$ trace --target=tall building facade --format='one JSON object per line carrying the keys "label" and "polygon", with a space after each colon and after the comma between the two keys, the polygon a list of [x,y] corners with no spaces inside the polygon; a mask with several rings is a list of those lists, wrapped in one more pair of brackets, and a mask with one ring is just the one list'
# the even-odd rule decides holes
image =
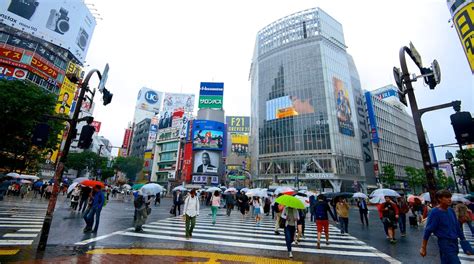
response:
{"label": "tall building facade", "polygon": [[145,151],[147,149],[148,141],[149,130],[150,128],[151,119],[147,118],[145,118],[139,122],[135,125],[135,129],[133,132],[132,143],[131,147],[130,156],[132,156],[142,158],[144,157]]}
{"label": "tall building facade", "polygon": [[[251,124],[253,133],[251,137],[252,175],[255,184],[265,186],[273,183],[303,185],[321,189],[330,188],[336,191],[364,188],[366,176],[365,165],[372,163],[371,153],[367,153],[370,157],[366,159],[362,141],[363,135],[368,143],[365,111],[358,73],[351,56],[347,54],[342,25],[318,7],[296,13],[275,21],[258,32],[251,69],[252,104]],[[363,116],[358,115],[358,108],[362,108]]]}
{"label": "tall building facade", "polygon": [[[397,90],[399,89],[392,85],[388,85],[381,88],[365,93],[368,113],[375,164],[375,173],[377,178],[382,172],[383,165],[392,165],[395,170],[395,174],[400,183],[406,180],[405,167],[423,168],[422,158],[414,124],[413,117],[406,112],[404,105],[399,102]],[[375,184],[376,182],[374,178],[368,180],[369,184]]]}

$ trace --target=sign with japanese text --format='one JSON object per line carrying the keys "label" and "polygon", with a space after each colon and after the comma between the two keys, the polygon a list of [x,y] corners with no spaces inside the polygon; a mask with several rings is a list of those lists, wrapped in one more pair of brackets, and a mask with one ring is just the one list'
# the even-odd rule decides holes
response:
{"label": "sign with japanese text", "polygon": [[453,21],[458,33],[459,37],[472,72],[474,75],[474,2],[471,2],[459,10],[454,16]]}

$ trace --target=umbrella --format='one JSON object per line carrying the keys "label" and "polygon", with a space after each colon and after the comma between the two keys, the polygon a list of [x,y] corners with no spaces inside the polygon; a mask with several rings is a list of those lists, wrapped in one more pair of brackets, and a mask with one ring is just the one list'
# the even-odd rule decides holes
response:
{"label": "umbrella", "polygon": [[38,181],[34,183],[33,186],[37,188],[42,187],[40,186],[44,185],[44,182],[42,181]]}
{"label": "umbrella", "polygon": [[133,190],[138,190],[142,188],[145,184],[143,183],[137,183],[139,184],[134,184],[132,187]]}
{"label": "umbrella", "polygon": [[326,192],[328,193],[324,193],[325,198],[334,199],[338,197],[347,198],[351,198],[353,197],[353,193],[347,192]]}
{"label": "umbrella", "polygon": [[[415,203],[415,199],[423,200],[427,201],[426,200],[420,197],[413,195],[409,195],[407,199],[407,202],[411,203]],[[429,192],[428,195],[428,201],[430,201],[429,196]]]}
{"label": "umbrella", "polygon": [[308,208],[310,205],[309,198],[307,197],[301,196],[298,194],[293,197],[297,198],[304,204],[305,208]]}
{"label": "umbrella", "polygon": [[297,209],[305,209],[305,206],[303,202],[299,199],[293,196],[289,195],[282,195],[275,200],[276,203],[289,207]]}
{"label": "umbrella", "polygon": [[95,187],[97,185],[101,186],[101,188],[104,188],[105,187],[104,183],[100,182],[101,181],[89,180],[85,180],[80,183],[80,184],[86,186],[91,187]]}
{"label": "umbrella", "polygon": [[20,177],[20,174],[19,174],[15,172],[11,172],[5,175],[8,176],[16,178]]}
{"label": "umbrella", "polygon": [[146,184],[141,187],[140,191],[145,194],[150,195],[157,195],[155,194],[160,193],[163,191],[163,187],[161,185],[154,183],[148,183],[150,184]]}
{"label": "umbrella", "polygon": [[29,184],[33,183],[29,180],[21,180],[20,183]]}
{"label": "umbrella", "polygon": [[251,189],[247,188],[243,188],[239,191],[242,192],[247,192]]}
{"label": "umbrella", "polygon": [[400,193],[399,195],[395,190],[389,189],[385,189],[381,188],[374,191],[370,194],[370,197],[376,196],[380,196],[380,195],[384,196],[399,197],[400,197]]}
{"label": "umbrella", "polygon": [[275,190],[275,194],[277,194],[277,195],[281,193],[282,194],[284,194],[291,195],[295,193],[294,189],[290,187],[279,187]]}
{"label": "umbrella", "polygon": [[460,202],[469,204],[471,202],[463,196],[465,196],[466,195],[454,193],[451,198],[452,202]]}
{"label": "umbrella", "polygon": [[247,192],[246,193],[247,196],[254,197],[268,197],[267,191],[265,189],[255,188],[256,189],[252,189]]}
{"label": "umbrella", "polygon": [[79,182],[79,183],[85,180],[88,180],[88,177],[81,177],[74,179],[73,182]]}
{"label": "umbrella", "polygon": [[231,187],[227,189],[223,192],[226,193],[236,193],[237,191],[237,189],[233,187]]}
{"label": "umbrella", "polygon": [[132,188],[129,184],[125,184],[121,186],[123,187],[121,188],[129,190]]}
{"label": "umbrella", "polygon": [[217,187],[211,187],[207,189],[206,192],[208,192],[212,193],[216,191],[221,192],[223,191],[219,188]]}
{"label": "umbrella", "polygon": [[354,194],[352,197],[353,198],[358,198],[367,199],[368,197],[366,194],[359,192],[355,193]]}
{"label": "umbrella", "polygon": [[418,197],[416,198],[420,199],[420,201],[422,200],[431,202],[431,200],[430,193],[428,192],[426,192],[422,194]]}
{"label": "umbrella", "polygon": [[75,187],[79,184],[78,182],[74,182],[68,187],[67,192],[68,193],[72,192]]}
{"label": "umbrella", "polygon": [[187,190],[184,186],[180,185],[181,186],[178,186],[172,189],[174,190],[171,191],[175,192],[173,191],[179,191],[177,190],[182,191],[186,191]]}
{"label": "umbrella", "polygon": [[382,195],[375,195],[377,196],[373,196],[369,201],[374,204],[385,203],[385,197]]}

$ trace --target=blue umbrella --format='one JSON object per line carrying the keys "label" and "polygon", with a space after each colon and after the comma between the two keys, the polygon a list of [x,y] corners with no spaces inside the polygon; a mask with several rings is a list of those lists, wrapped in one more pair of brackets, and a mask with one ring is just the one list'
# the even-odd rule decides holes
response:
{"label": "blue umbrella", "polygon": [[44,182],[42,181],[38,181],[36,182],[35,182],[33,186],[38,188],[42,186],[43,184],[44,186]]}

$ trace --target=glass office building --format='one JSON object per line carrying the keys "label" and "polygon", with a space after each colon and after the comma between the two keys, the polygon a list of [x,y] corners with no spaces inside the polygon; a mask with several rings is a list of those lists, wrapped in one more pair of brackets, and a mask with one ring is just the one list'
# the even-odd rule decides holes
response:
{"label": "glass office building", "polygon": [[[332,188],[337,191],[364,187],[366,174],[364,154],[361,135],[367,132],[365,109],[358,74],[351,56],[347,53],[341,24],[319,8],[299,12],[275,21],[258,32],[251,69],[252,103],[252,131],[255,131],[251,139],[252,173],[254,182],[260,186],[274,184],[305,185],[311,188]],[[363,115],[358,115],[358,108],[363,109]]]}

